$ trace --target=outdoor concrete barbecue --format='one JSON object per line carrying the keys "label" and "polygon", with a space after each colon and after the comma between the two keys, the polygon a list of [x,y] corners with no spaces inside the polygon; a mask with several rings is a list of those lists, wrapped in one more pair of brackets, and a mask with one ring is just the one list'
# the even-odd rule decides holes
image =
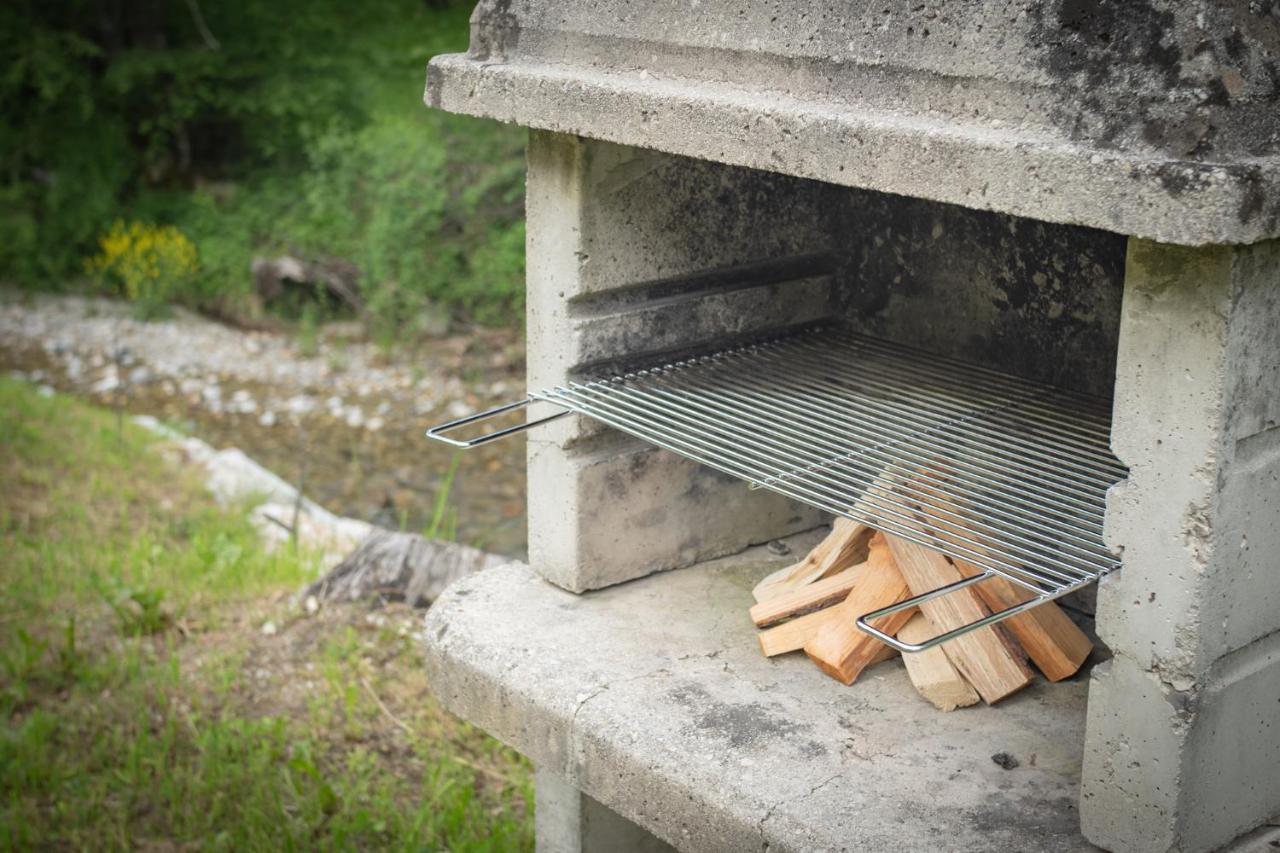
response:
{"label": "outdoor concrete barbecue", "polygon": [[[1280,7],[1274,4],[950,3],[577,3],[509,0],[478,5],[468,54],[437,57],[428,68],[428,105],[529,126],[527,217],[528,360],[530,564],[466,579],[434,606],[428,626],[432,683],[446,705],[529,755],[539,767],[539,844],[553,850],[672,844],[682,849],[1010,849],[1215,850],[1280,816]],[[1030,688],[1008,703],[939,718],[897,698],[907,677],[899,669],[845,696],[819,675],[751,656],[750,625],[732,621],[766,567],[754,545],[810,531],[835,512],[971,561],[1045,599],[1065,597],[1096,616],[1096,634],[1112,655],[1088,679]],[[991,765],[990,754],[1027,756],[1012,771]],[[917,477],[945,479],[933,500]],[[937,531],[961,519],[961,541]]]}

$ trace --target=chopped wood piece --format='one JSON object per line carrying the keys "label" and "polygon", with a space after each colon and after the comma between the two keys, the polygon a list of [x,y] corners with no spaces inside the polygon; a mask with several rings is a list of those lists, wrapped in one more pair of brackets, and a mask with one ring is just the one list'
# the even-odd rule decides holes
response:
{"label": "chopped wood piece", "polygon": [[753,590],[753,597],[758,602],[762,602],[823,578],[865,561],[867,552],[867,544],[874,531],[864,525],[850,519],[839,517],[834,522],[831,532],[799,562],[778,570],[765,577]]}
{"label": "chopped wood piece", "polygon": [[[848,617],[840,609],[838,604],[822,610],[793,619],[763,631],[758,635],[763,653],[769,658],[790,652],[798,651],[827,624],[833,621]],[[890,646],[881,644],[880,652],[872,659],[868,666],[890,659],[898,655],[898,651]]]}
{"label": "chopped wood piece", "polygon": [[[904,655],[903,660],[912,683],[921,695],[941,711],[951,711],[958,707],[966,707],[979,702],[979,695],[954,666],[940,647],[934,647],[923,651]],[[896,633],[897,638],[907,643],[920,643],[939,634],[925,614],[919,612]]]}
{"label": "chopped wood piece", "polygon": [[[1002,621],[1000,625],[1012,635],[1031,659],[1050,681],[1059,681],[1076,673],[1092,651],[1092,643],[1080,628],[1053,602],[1048,602]],[[1031,592],[997,575],[970,587],[994,613],[1027,601],[1033,596]],[[987,551],[972,542],[983,538],[959,521],[934,522],[930,526],[940,539],[957,545],[963,541],[967,547],[986,555]],[[922,490],[936,497],[939,476],[927,473],[916,483]],[[983,573],[982,569],[966,561],[952,558],[952,562],[964,578]]]}
{"label": "chopped wood piece", "polygon": [[760,632],[758,636],[764,656],[770,657],[802,649],[807,642],[825,625],[835,619],[841,618],[841,613],[837,604],[821,610],[798,617]]}
{"label": "chopped wood piece", "polygon": [[[1002,634],[992,626],[985,626],[950,641],[942,647],[950,660],[988,703],[994,703],[1027,686],[1035,678],[1023,657]],[[962,579],[959,570],[942,554],[890,535],[885,537],[902,576],[914,594],[922,594]],[[971,588],[964,588],[920,604],[921,609],[942,633],[988,616],[990,612]]]}
{"label": "chopped wood piece", "polygon": [[[999,623],[1009,631],[1048,680],[1055,682],[1069,677],[1077,672],[1091,653],[1093,646],[1087,635],[1053,602],[1047,602]],[[994,613],[1024,602],[1033,597],[1032,593],[999,576],[994,576],[971,587]],[[969,577],[982,573],[982,569],[960,560],[952,560],[961,575]]]}
{"label": "chopped wood piece", "polygon": [[750,615],[757,627],[764,627],[791,617],[802,616],[843,600],[858,581],[862,566],[855,566],[824,579],[755,605],[750,610]]}
{"label": "chopped wood piece", "polygon": [[[871,659],[867,666],[868,668],[882,662],[898,657],[901,653],[896,649],[880,642],[879,648]],[[919,610],[912,609],[907,616],[913,616]]]}
{"label": "chopped wood piece", "polygon": [[[904,600],[911,594],[881,536],[872,539],[868,561],[862,566],[856,583],[845,600],[834,609],[839,611],[839,616],[822,626],[804,646],[805,652],[823,671],[847,685],[852,683],[864,669],[885,657],[885,644],[856,627],[856,619],[869,612]],[[872,623],[877,628],[893,636],[909,620],[915,608],[886,616]]]}

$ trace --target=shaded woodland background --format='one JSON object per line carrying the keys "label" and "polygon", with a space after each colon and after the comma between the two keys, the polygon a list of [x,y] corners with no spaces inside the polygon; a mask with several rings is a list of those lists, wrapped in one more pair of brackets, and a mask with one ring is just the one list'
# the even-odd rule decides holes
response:
{"label": "shaded woodland background", "polygon": [[[364,303],[362,315],[376,341],[402,340],[441,316],[495,325],[517,321],[522,311],[523,239],[523,133],[513,128],[427,110],[421,102],[425,65],[433,53],[465,50],[470,3],[386,0],[352,3],[335,0],[17,0],[0,8],[0,282],[27,289],[125,291],[124,282],[92,264],[112,228],[170,229],[194,246],[194,268],[142,287],[142,298],[191,306],[228,319],[250,320],[263,313],[249,269],[254,258],[287,255],[350,272]],[[322,304],[278,310],[338,310]]]}

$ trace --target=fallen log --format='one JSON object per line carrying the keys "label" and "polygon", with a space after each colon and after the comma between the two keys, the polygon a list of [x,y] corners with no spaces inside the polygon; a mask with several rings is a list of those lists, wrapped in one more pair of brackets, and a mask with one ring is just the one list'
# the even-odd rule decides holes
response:
{"label": "fallen log", "polygon": [[479,570],[498,566],[510,561],[505,558],[462,544],[432,540],[415,534],[376,529],[328,574],[305,589],[302,597],[315,596],[320,600],[351,601],[375,597],[387,601],[403,601],[415,607],[426,607],[454,580]]}

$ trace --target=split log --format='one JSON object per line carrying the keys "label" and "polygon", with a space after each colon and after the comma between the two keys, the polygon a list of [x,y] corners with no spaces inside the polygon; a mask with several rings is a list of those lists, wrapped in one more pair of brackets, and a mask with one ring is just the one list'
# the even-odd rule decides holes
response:
{"label": "split log", "polygon": [[[867,667],[884,658],[885,644],[856,627],[857,618],[871,611],[903,601],[911,594],[881,536],[873,537],[867,562],[861,566],[857,582],[845,600],[835,608],[840,614],[823,626],[804,646],[804,651],[820,669],[845,684],[851,684]],[[873,623],[876,628],[893,636],[915,613],[914,608],[885,616]]]}
{"label": "split log", "polygon": [[508,559],[465,545],[433,540],[414,534],[377,529],[327,575],[304,590],[303,597],[314,595],[319,599],[352,601],[376,597],[388,601],[404,601],[412,606],[423,607],[434,601],[449,583],[473,572],[507,563]]}
{"label": "split log", "polygon": [[798,617],[760,632],[758,636],[763,654],[769,657],[800,650],[829,622],[843,618],[843,614],[837,604],[818,611]]}
{"label": "split log", "polygon": [[757,602],[763,602],[805,585],[824,578],[865,561],[867,552],[867,544],[874,531],[864,525],[850,519],[839,517],[834,522],[831,532],[799,562],[773,572],[757,584],[752,593]]}
{"label": "split log", "polygon": [[[943,648],[949,659],[990,705],[1022,689],[1032,682],[1034,675],[1025,662],[1025,658],[1002,633],[992,626],[985,626],[947,642]],[[959,570],[942,554],[889,534],[886,538],[895,561],[912,593],[922,594],[962,579]],[[964,588],[920,604],[920,608],[942,633],[988,616],[990,612],[971,588]]]}
{"label": "split log", "polygon": [[[1006,628],[1049,681],[1056,682],[1075,674],[1090,655],[1093,645],[1087,635],[1053,602],[1047,602],[1002,621],[1000,625]],[[1022,603],[1033,597],[1032,593],[999,576],[994,576],[971,587],[994,613]],[[964,561],[952,560],[961,575],[967,577],[981,574],[983,570]]]}
{"label": "split log", "polygon": [[[1060,681],[1076,673],[1092,651],[1092,643],[1080,628],[1053,602],[1048,602],[1002,621],[1000,625],[1012,635],[1031,659],[1050,681]],[[997,575],[970,587],[994,613],[1022,603],[1033,597],[1032,593]],[[983,538],[960,521],[930,519],[930,528],[939,539],[987,554],[986,550],[973,542]],[[932,498],[939,499],[938,484],[946,479],[939,474],[925,473],[914,484]],[[952,558],[952,562],[964,578],[983,573],[982,569],[966,561]],[[953,510],[959,503],[952,501]]]}
{"label": "split log", "polygon": [[757,627],[765,627],[791,617],[796,617],[811,613],[843,600],[858,581],[862,566],[854,566],[831,576],[780,596],[757,604],[750,609],[749,614]]}
{"label": "split log", "polygon": [[[1076,673],[1092,651],[1092,643],[1080,628],[1054,603],[1049,602],[1002,621],[1001,628],[1009,632],[1049,681],[1060,681]],[[1027,601],[1033,594],[998,575],[971,587],[994,613]],[[943,541],[959,544],[985,554],[985,549],[973,542],[983,537],[961,521],[935,519],[929,519],[930,529]],[[947,503],[939,492],[940,484],[945,482],[946,476],[935,472],[922,472],[913,485],[935,502]],[[980,574],[983,570],[967,561],[952,558],[953,563],[964,578]],[[952,501],[948,504],[954,511],[960,506],[959,502]]]}
{"label": "split log", "polygon": [[[904,655],[903,660],[912,683],[922,696],[942,712],[976,704],[980,698],[977,692],[963,677],[940,647],[934,647],[923,651]],[[908,643],[921,643],[939,633],[924,613],[918,613],[896,633],[897,638]]]}

